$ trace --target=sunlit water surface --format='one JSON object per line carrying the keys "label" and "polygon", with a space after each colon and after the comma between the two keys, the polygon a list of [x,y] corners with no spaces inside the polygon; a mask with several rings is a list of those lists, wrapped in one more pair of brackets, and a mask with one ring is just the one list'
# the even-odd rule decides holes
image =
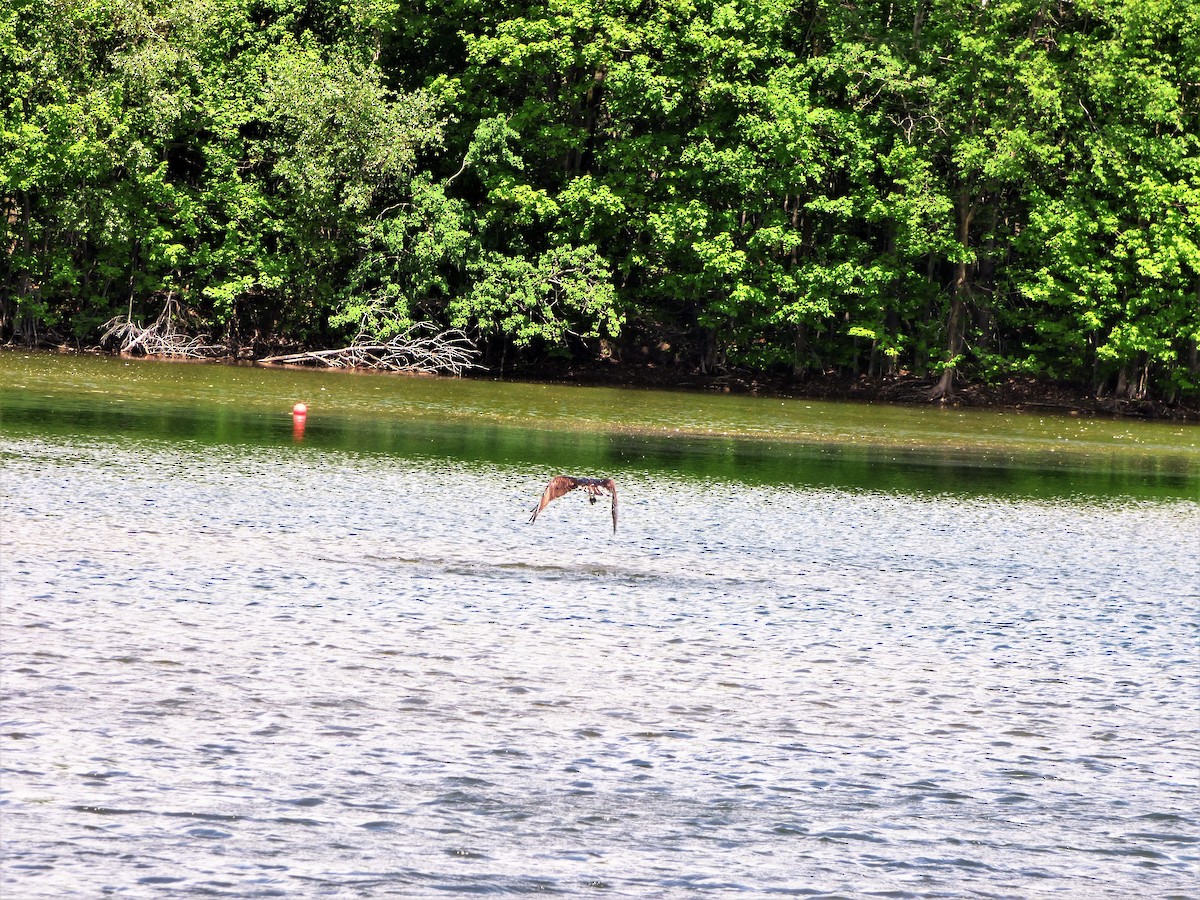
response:
{"label": "sunlit water surface", "polygon": [[[167,427],[150,415],[118,420],[73,396],[41,405],[8,393],[0,433],[3,486],[0,581],[3,604],[2,896],[424,896],[532,892],[598,896],[1191,897],[1199,896],[1200,518],[1185,460],[1149,493],[1081,491],[1031,465],[1009,490],[965,488],[984,468],[857,465],[700,443],[667,447],[634,435],[624,440],[485,431],[472,451],[467,425],[412,424],[408,438],[363,418],[364,449],[353,448],[353,415],[322,440],[318,414],[299,444],[286,416],[238,419],[220,437],[203,436],[204,409]],[[533,500],[576,445],[582,463],[619,478],[621,522],[614,536],[606,507],[570,494],[526,526]]]}

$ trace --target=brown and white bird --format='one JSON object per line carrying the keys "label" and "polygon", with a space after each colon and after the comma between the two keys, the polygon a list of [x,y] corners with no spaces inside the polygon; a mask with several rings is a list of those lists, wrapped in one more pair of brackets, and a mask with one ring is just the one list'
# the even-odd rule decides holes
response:
{"label": "brown and white bird", "polygon": [[614,534],[617,526],[617,494],[615,482],[611,477],[606,479],[560,475],[550,479],[529,521],[531,524],[550,502],[576,489],[583,489],[587,494],[590,503],[594,504],[600,496],[610,495],[612,499],[612,518]]}

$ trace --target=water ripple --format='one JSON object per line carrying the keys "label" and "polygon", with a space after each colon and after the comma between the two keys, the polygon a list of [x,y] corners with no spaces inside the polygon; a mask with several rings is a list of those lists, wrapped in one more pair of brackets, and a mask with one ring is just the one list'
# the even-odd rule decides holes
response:
{"label": "water ripple", "polygon": [[622,474],[627,513],[615,538],[584,502],[525,526],[537,480],[512,471],[484,479],[470,466],[329,453],[35,441],[5,441],[4,528],[0,533],[4,891],[30,900],[118,892],[218,896],[514,894],[882,896],[1189,896],[1200,872],[1196,786],[1198,673],[1194,661],[1200,578],[1195,557],[1161,550],[1200,542],[1200,519],[1192,502],[1059,504],[799,489],[764,494],[733,483],[670,482],[630,469]]}

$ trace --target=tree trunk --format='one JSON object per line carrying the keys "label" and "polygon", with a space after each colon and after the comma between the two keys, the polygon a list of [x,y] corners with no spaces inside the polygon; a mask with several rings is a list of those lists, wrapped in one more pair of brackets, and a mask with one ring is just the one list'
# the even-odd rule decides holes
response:
{"label": "tree trunk", "polygon": [[708,375],[713,374],[724,365],[724,354],[715,328],[706,328],[702,330],[704,343],[700,366],[701,374]]}
{"label": "tree trunk", "polygon": [[592,72],[592,82],[584,95],[581,119],[581,126],[586,136],[582,145],[577,145],[568,152],[568,170],[571,175],[577,176],[591,169],[595,140],[595,135],[604,82],[607,74],[606,69],[598,68]]}
{"label": "tree trunk", "polygon": [[807,343],[808,327],[804,322],[795,326],[794,343],[793,376],[799,378],[806,374],[808,367],[806,358],[808,352]]}
{"label": "tree trunk", "polygon": [[[945,399],[952,396],[953,381],[956,373],[954,362],[961,351],[963,340],[963,318],[964,304],[961,292],[955,290],[949,314],[947,328],[948,334],[947,363],[938,382],[929,394],[928,399],[933,400]],[[965,264],[960,264],[959,269],[965,268]]]}
{"label": "tree trunk", "polygon": [[4,283],[0,287],[0,336],[6,334],[15,315],[15,303],[10,307],[10,299],[14,291],[13,277],[14,273],[13,257],[16,252],[18,241],[16,234],[16,226],[18,222],[18,199],[5,195],[4,202],[7,225],[7,234],[12,237],[6,250],[8,260],[4,270],[5,274]]}
{"label": "tree trunk", "polygon": [[37,322],[27,310],[22,314],[22,304],[28,301],[34,289],[34,284],[31,278],[29,264],[32,248],[31,225],[31,205],[28,191],[21,191],[21,246],[25,262],[17,279],[17,301],[12,315],[14,340],[18,338],[26,345],[32,347],[37,343]]}
{"label": "tree trunk", "polygon": [[969,246],[971,222],[975,211],[974,206],[963,193],[956,204],[958,215],[958,238],[961,248],[960,260],[956,266],[952,299],[947,324],[947,353],[946,364],[937,384],[931,391],[927,399],[934,400],[946,399],[952,395],[958,355],[962,352],[965,334],[965,312],[970,290],[970,266],[965,252]]}
{"label": "tree trunk", "polygon": [[[1188,360],[1190,373],[1194,375],[1200,374],[1200,342],[1191,338],[1188,342]],[[1200,310],[1200,279],[1198,277],[1196,287],[1196,308]]]}
{"label": "tree trunk", "polygon": [[[896,339],[900,330],[900,322],[899,317],[894,308],[889,308],[886,314],[886,327],[892,347],[896,347]],[[898,354],[892,352],[888,357],[886,374],[894,377],[897,373]]]}

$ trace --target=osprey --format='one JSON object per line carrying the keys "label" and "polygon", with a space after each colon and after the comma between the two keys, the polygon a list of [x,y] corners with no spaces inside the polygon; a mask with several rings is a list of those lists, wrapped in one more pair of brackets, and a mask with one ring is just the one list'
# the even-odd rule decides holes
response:
{"label": "osprey", "polygon": [[612,497],[612,517],[614,534],[617,526],[617,495],[615,481],[610,478],[605,479],[560,475],[550,479],[529,521],[533,523],[544,508],[551,502],[578,488],[582,488],[588,495],[589,502],[594,504],[598,498],[607,494]]}

